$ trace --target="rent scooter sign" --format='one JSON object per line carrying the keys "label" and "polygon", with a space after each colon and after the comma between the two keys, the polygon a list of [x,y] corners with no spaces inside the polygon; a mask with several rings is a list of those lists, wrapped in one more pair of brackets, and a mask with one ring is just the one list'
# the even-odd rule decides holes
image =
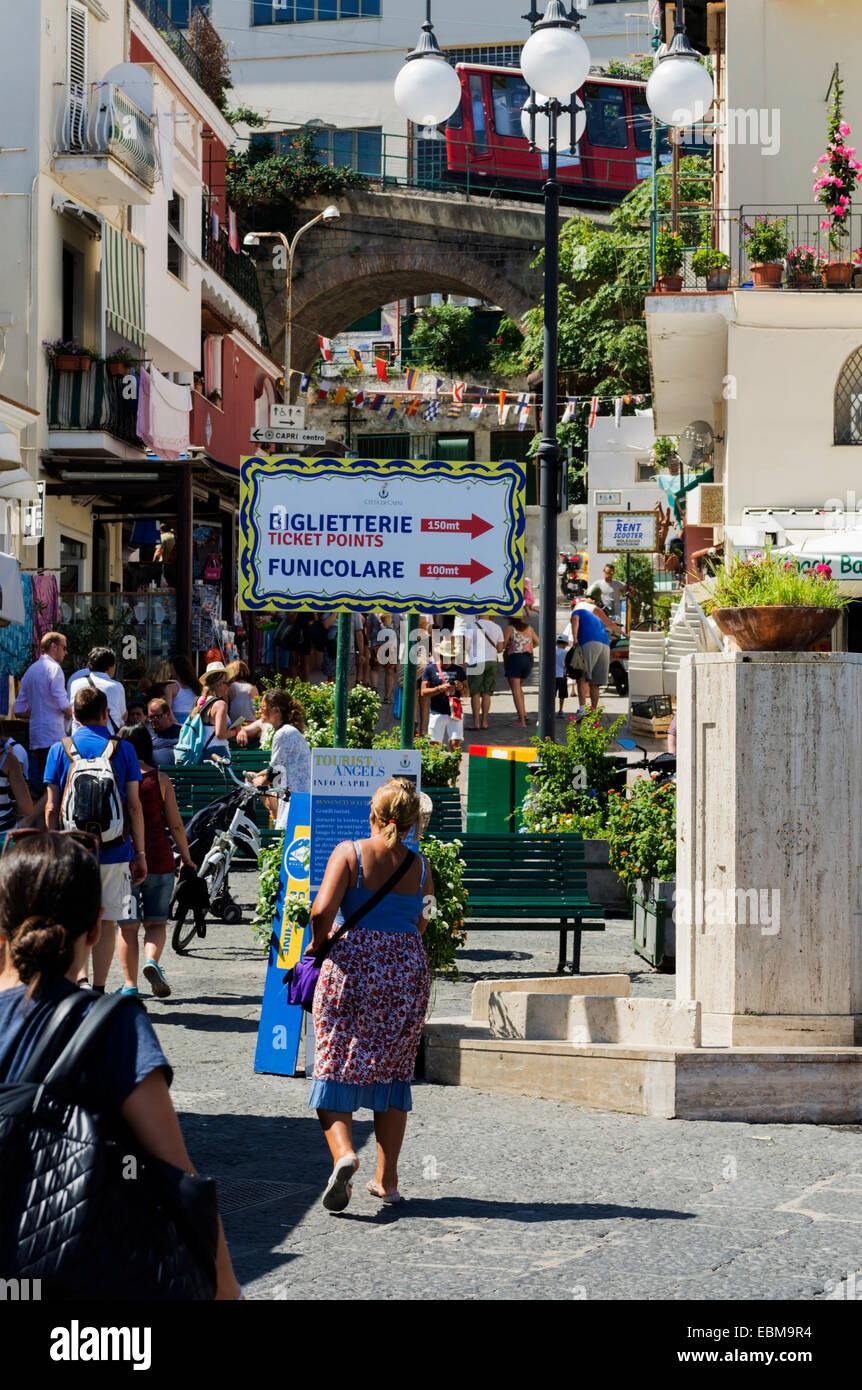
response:
{"label": "rent scooter sign", "polygon": [[243,459],[240,542],[240,606],[246,610],[351,608],[362,612],[379,605],[398,611],[516,613],[523,607],[524,473],[522,464],[278,458],[254,458]]}

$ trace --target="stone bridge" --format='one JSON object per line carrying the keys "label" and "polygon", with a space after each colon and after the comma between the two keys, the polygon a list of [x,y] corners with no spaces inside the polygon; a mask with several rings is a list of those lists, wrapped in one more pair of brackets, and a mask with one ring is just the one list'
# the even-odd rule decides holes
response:
{"label": "stone bridge", "polygon": [[[319,356],[318,334],[332,338],[358,319],[385,304],[418,295],[445,292],[482,299],[499,306],[516,322],[542,298],[542,273],[531,268],[544,240],[544,212],[541,204],[507,202],[414,190],[382,191],[351,190],[337,198],[312,198],[279,223],[288,236],[331,201],[337,201],[342,218],[330,224],[318,224],[299,243],[293,276],[293,368],[308,371]],[[286,305],[285,274],[261,254],[258,265],[269,333],[275,355],[282,356]]]}

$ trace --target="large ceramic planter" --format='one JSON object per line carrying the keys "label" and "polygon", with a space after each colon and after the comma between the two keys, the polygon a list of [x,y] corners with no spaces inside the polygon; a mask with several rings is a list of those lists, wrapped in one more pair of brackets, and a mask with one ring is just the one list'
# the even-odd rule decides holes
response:
{"label": "large ceramic planter", "polygon": [[829,634],[840,616],[840,610],[833,608],[776,605],[713,609],[711,615],[722,632],[735,639],[740,651],[809,651]]}
{"label": "large ceramic planter", "polygon": [[828,288],[847,288],[851,286],[854,273],[856,268],[852,262],[836,262],[824,265],[822,271],[824,285]]}
{"label": "large ceramic planter", "polygon": [[706,287],[709,292],[725,291],[729,288],[730,270],[726,268],[712,268],[706,272]]}
{"label": "large ceramic planter", "polygon": [[638,879],[632,897],[633,925],[633,942],[634,950],[656,968],[668,971],[675,969],[675,880],[666,881],[655,879],[646,880]]}
{"label": "large ceramic planter", "polygon": [[801,289],[822,288],[822,279],[819,272],[810,274],[796,274],[788,280],[788,286],[792,288]]}
{"label": "large ceramic planter", "polygon": [[783,270],[783,265],[780,261],[768,263],[752,263],[750,268],[754,288],[775,288],[781,285]]}
{"label": "large ceramic planter", "polygon": [[683,285],[683,277],[679,274],[667,274],[665,275],[658,275],[656,279],[656,293],[662,293],[681,292]]}

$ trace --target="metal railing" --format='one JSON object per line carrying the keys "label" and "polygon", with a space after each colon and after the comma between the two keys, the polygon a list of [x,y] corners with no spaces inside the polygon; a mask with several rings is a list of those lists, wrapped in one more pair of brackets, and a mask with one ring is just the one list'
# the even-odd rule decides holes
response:
{"label": "metal railing", "polygon": [[167,12],[157,0],[133,0],[137,7],[158,32],[199,86],[204,86],[205,64]]}
{"label": "metal railing", "polygon": [[53,362],[49,363],[47,414],[49,430],[76,431],[105,431],[121,441],[143,450],[145,446],[137,435],[137,390],[129,400],[124,388],[127,372],[122,376],[112,375],[104,361],[93,361],[87,371],[59,371]]}
{"label": "metal railing", "polygon": [[62,87],[57,111],[54,147],[57,154],[105,154],[115,159],[145,187],[153,189],[158,168],[158,161],[155,123],[119,87],[109,83],[95,83],[87,87],[71,84]]}
{"label": "metal railing", "polygon": [[[351,168],[368,179],[371,188],[407,188],[462,195],[468,200],[490,197],[542,201],[546,175],[539,156],[530,154],[526,138],[517,150],[507,149],[501,154],[492,143],[468,141],[457,132],[450,149],[444,136],[439,139],[357,129],[353,131],[326,131],[327,148],[318,150],[318,162],[335,168]],[[634,162],[648,160],[650,151],[616,152],[586,153],[578,165],[566,165],[567,153],[559,158],[562,201],[604,204],[614,202],[641,180]],[[262,155],[290,153],[291,138],[309,129],[299,125],[252,138],[252,148],[257,147]],[[336,136],[371,136],[379,133],[379,146],[354,144],[347,159],[339,158]],[[580,172],[580,179],[568,178],[569,172]],[[503,169],[496,167],[501,159],[506,160]]]}
{"label": "metal railing", "polygon": [[[730,260],[729,286],[746,288],[752,285],[751,266],[755,261],[747,244],[749,231],[760,221],[778,222],[789,251],[801,247],[810,249],[821,262],[850,261],[855,250],[862,245],[862,213],[850,212],[846,220],[846,233],[841,251],[830,246],[828,230],[821,225],[826,219],[824,208],[818,204],[795,204],[747,205],[736,208],[715,208],[704,205],[682,204],[676,215],[676,227],[682,235],[685,250],[683,264],[678,273],[683,276],[683,290],[706,290],[705,278],[696,275],[692,264],[695,253],[704,247],[722,250]],[[800,283],[785,255],[782,288],[797,290],[823,287],[819,269]],[[673,213],[665,210],[653,215],[653,240],[661,230],[671,230],[674,224]]]}
{"label": "metal railing", "polygon": [[202,212],[202,257],[245,301],[255,313],[258,320],[261,338],[261,345],[268,354],[271,348],[257,272],[254,261],[246,254],[233,251],[229,244],[228,230],[221,223],[217,239],[212,234],[212,219],[205,201]]}

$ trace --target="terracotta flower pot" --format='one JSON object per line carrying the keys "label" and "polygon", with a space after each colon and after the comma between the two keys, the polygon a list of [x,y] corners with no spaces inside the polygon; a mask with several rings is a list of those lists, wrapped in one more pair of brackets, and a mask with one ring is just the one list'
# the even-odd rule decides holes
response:
{"label": "terracotta flower pot", "polygon": [[115,361],[107,364],[109,375],[116,377],[122,377],[128,374],[131,370],[131,366],[123,362]]}
{"label": "terracotta flower pot", "polygon": [[796,274],[788,283],[795,288],[819,288],[823,285],[820,273],[812,273],[810,274]]}
{"label": "terracotta flower pot", "polygon": [[660,293],[681,292],[683,285],[683,277],[679,274],[668,274],[666,275],[658,275],[656,279],[656,291]]}
{"label": "terracotta flower pot", "polygon": [[92,359],[87,356],[68,354],[54,356],[53,362],[56,370],[66,372],[84,372],[89,371]]}
{"label": "terracotta flower pot", "polygon": [[768,263],[751,263],[750,270],[754,287],[779,287],[782,281],[783,267],[782,262],[772,262]]}
{"label": "terracotta flower pot", "polygon": [[715,608],[711,615],[723,633],[734,638],[742,651],[809,651],[830,632],[840,616],[840,609],[792,605]]}
{"label": "terracotta flower pot", "polygon": [[847,287],[851,285],[855,267],[853,262],[843,262],[827,263],[823,268],[823,283],[827,288],[842,287]]}
{"label": "terracotta flower pot", "polygon": [[711,292],[718,291],[726,291],[729,286],[730,270],[725,268],[716,267],[708,270],[706,274],[706,282],[707,290]]}

